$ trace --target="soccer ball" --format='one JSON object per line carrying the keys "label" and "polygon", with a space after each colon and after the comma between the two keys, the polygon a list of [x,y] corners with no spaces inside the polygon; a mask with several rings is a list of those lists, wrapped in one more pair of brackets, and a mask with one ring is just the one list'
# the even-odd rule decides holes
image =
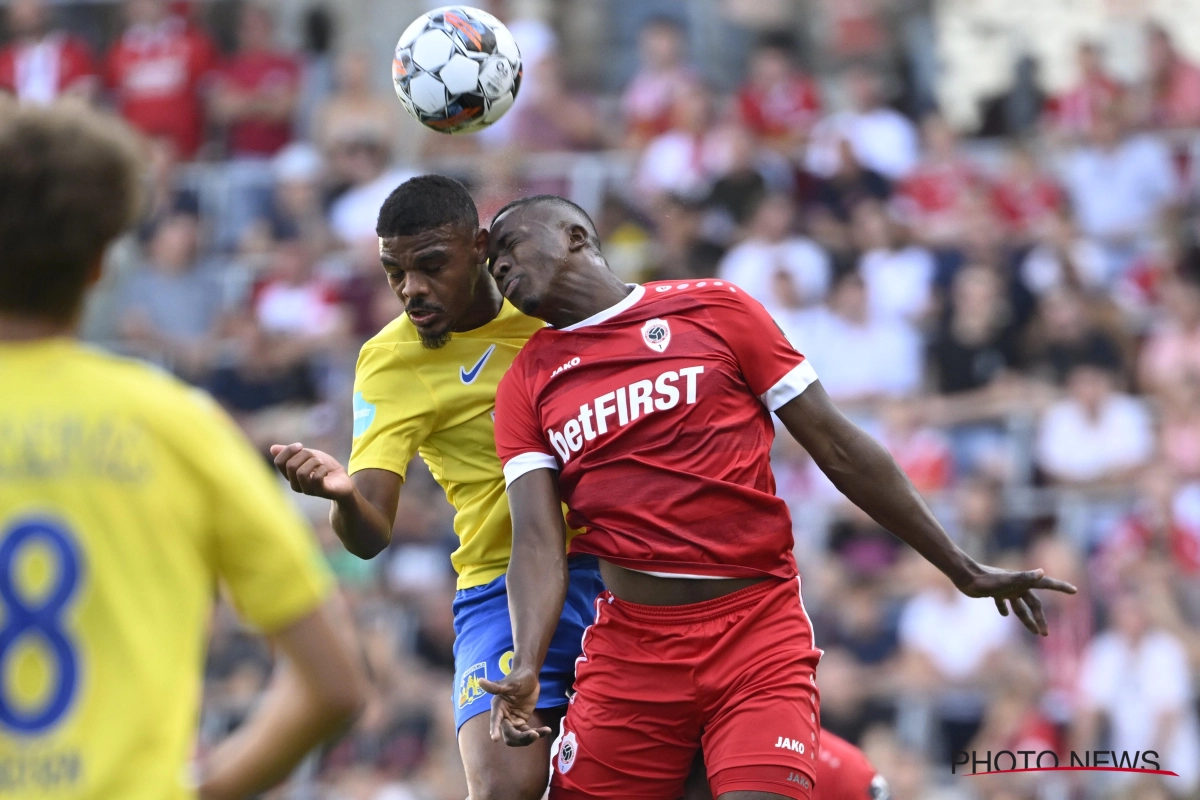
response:
{"label": "soccer ball", "polygon": [[428,12],[417,19],[401,35],[396,47],[392,67],[393,84],[398,97],[407,110],[422,124],[438,132],[452,134],[478,131],[497,121],[513,104],[521,83],[522,65],[519,50],[509,30],[494,16],[478,9],[461,6],[448,6]]}

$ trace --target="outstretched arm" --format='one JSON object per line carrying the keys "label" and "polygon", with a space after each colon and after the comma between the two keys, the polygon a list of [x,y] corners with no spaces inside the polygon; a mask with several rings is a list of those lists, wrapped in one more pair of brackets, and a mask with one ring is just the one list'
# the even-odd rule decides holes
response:
{"label": "outstretched arm", "polygon": [[512,670],[500,681],[480,680],[481,687],[495,695],[492,702],[492,739],[503,740],[511,746],[525,746],[553,733],[549,728],[530,728],[528,721],[534,710],[540,689],[538,677],[566,598],[568,575],[566,552],[566,531],[561,509],[556,472],[549,469],[535,469],[517,478],[508,489],[513,528],[513,543],[507,576],[508,599],[515,646]]}
{"label": "outstretched arm", "polygon": [[1067,583],[1046,577],[1041,569],[1015,573],[979,564],[952,542],[894,459],[879,443],[856,426],[835,407],[818,380],[776,411],[779,419],[841,492],[888,531],[900,538],[948,576],[959,590],[972,597],[993,597],[1001,614],[1008,616],[1007,600],[1013,612],[1033,634],[1049,634],[1041,602],[1031,590],[1045,589],[1075,594],[1076,588]]}
{"label": "outstretched arm", "polygon": [[381,469],[363,469],[350,476],[342,465],[329,454],[295,443],[290,445],[272,445],[271,451],[276,469],[288,480],[293,490],[303,494],[330,499],[332,503],[330,514],[331,525],[349,552],[363,559],[371,559],[389,545],[397,511],[402,478],[395,473]]}

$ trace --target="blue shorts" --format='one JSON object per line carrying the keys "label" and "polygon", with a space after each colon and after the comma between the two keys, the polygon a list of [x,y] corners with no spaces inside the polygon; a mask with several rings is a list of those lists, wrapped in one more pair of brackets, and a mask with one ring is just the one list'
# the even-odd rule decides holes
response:
{"label": "blue shorts", "polygon": [[[455,637],[454,647],[455,667],[454,696],[456,731],[471,717],[490,711],[491,696],[478,685],[479,678],[496,680],[510,672],[514,647],[507,599],[506,576],[502,575],[488,584],[457,591],[453,605]],[[589,556],[569,557],[569,585],[561,617],[552,639],[540,676],[541,690],[536,708],[548,708],[566,705],[574,680],[576,660],[581,654],[583,632],[594,622],[596,597],[604,590],[596,558]]]}

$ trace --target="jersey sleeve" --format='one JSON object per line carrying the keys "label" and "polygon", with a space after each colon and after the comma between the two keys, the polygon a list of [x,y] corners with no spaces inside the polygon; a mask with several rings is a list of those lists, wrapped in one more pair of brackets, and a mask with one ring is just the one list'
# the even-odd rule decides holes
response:
{"label": "jersey sleeve", "polygon": [[278,631],[312,613],[329,595],[334,582],[311,530],[284,493],[262,457],[247,442],[230,418],[210,399],[198,393],[192,401],[195,411],[181,416],[186,425],[187,446],[197,470],[206,478],[212,510],[210,552],[217,575],[228,591],[235,608],[243,619],[266,633]]}
{"label": "jersey sleeve", "polygon": [[727,291],[716,295],[721,300],[712,306],[720,334],[732,351],[749,386],[769,411],[775,411],[799,395],[818,378],[815,371],[805,357],[796,350],[775,321],[761,304],[739,288],[726,284]]}
{"label": "jersey sleeve", "polygon": [[388,348],[367,346],[362,350],[357,364],[353,397],[353,442],[348,468],[350,474],[369,468],[388,470],[404,478],[408,466],[420,446],[433,431],[437,416],[437,406],[432,392],[416,372]]}
{"label": "jersey sleeve", "polygon": [[503,465],[506,487],[519,477],[533,470],[545,468],[557,470],[559,465],[546,442],[528,390],[519,368],[520,355],[517,361],[499,383],[496,402],[495,436],[498,455]]}

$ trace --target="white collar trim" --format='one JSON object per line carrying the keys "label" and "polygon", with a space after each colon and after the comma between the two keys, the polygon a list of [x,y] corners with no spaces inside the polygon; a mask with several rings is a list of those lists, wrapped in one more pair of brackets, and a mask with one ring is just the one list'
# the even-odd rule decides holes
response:
{"label": "white collar trim", "polygon": [[565,331],[572,331],[601,323],[616,316],[636,304],[644,294],[645,290],[642,285],[634,284],[625,284],[633,290],[624,298],[616,304],[593,315],[579,322],[561,329]]}

